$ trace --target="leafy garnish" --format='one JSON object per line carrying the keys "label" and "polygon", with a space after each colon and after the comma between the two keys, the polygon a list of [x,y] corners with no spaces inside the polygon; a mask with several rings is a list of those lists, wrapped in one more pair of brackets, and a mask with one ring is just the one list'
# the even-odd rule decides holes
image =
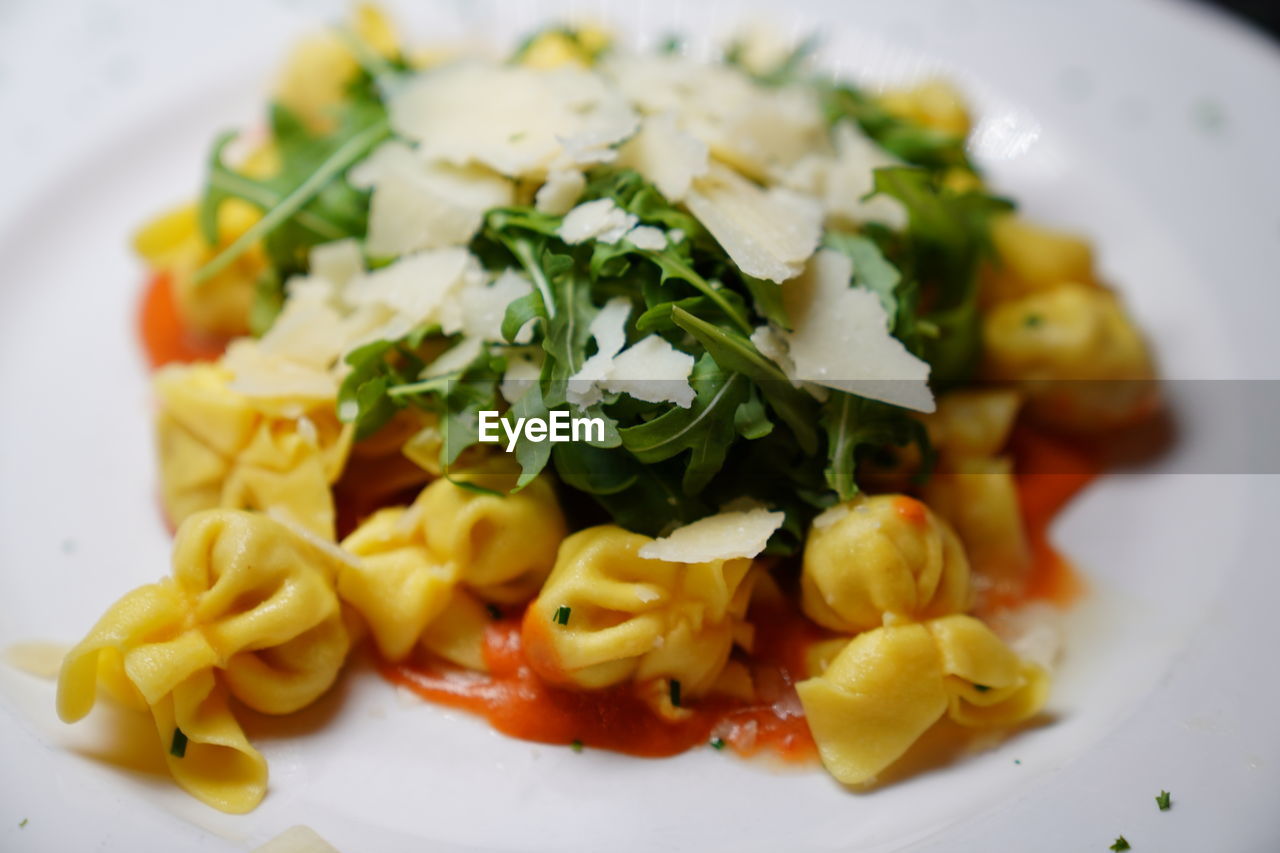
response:
{"label": "leafy garnish", "polygon": [[1154,798],[1160,811],[1168,811],[1171,807],[1171,797],[1170,792],[1163,790]]}
{"label": "leafy garnish", "polygon": [[179,728],[175,728],[173,733],[169,751],[170,755],[179,758],[184,758],[188,743],[188,736]]}
{"label": "leafy garnish", "polygon": [[1132,849],[1130,844],[1123,835],[1117,837],[1109,849],[1113,851],[1126,851]]}
{"label": "leafy garnish", "polygon": [[303,269],[306,249],[315,244],[365,234],[369,194],[353,189],[341,176],[391,133],[383,104],[371,97],[349,100],[334,131],[315,135],[285,107],[277,104],[272,109],[272,144],[276,147],[281,167],[275,175],[263,178],[250,177],[226,166],[222,155],[236,134],[224,134],[216,140],[210,159],[209,176],[199,208],[199,222],[202,235],[210,246],[218,245],[218,212],[224,200],[238,198],[260,209],[262,217],[194,273],[197,284],[217,274],[261,240],[280,274]]}
{"label": "leafy garnish", "polygon": [[568,626],[571,613],[571,608],[565,604],[557,607],[553,615],[553,621],[560,626]]}

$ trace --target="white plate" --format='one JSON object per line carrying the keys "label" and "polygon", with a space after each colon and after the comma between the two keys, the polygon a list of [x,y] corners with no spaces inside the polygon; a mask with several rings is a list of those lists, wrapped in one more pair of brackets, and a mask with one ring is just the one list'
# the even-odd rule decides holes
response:
{"label": "white plate", "polygon": [[[1056,537],[1087,571],[1095,593],[1072,613],[1069,656],[1055,686],[1054,724],[1021,734],[1000,746],[864,796],[844,792],[819,771],[781,773],[708,750],[658,762],[509,741],[473,719],[403,698],[361,666],[299,724],[253,727],[272,768],[270,795],[254,814],[231,818],[203,807],[159,776],[117,769],[92,758],[98,723],[62,727],[52,713],[52,685],[0,667],[0,848],[34,850],[243,850],[303,822],[345,851],[449,849],[615,849],[1103,850],[1122,832],[1137,850],[1280,850],[1274,795],[1280,788],[1280,728],[1274,724],[1280,588],[1272,546],[1280,489],[1274,477],[1212,474],[1195,455],[1272,428],[1196,402],[1184,386],[1173,389],[1183,442],[1154,468],[1100,482],[1061,519]],[[213,132],[259,114],[264,73],[305,23],[335,16],[338,4],[159,3],[140,5],[7,3],[0,13],[0,99],[6,191],[0,202],[0,400],[0,645],[36,638],[74,642],[121,592],[166,572],[168,542],[156,510],[145,376],[132,331],[140,271],[125,247],[130,230],[147,214],[194,193]],[[1273,149],[1280,132],[1280,58],[1262,38],[1196,7],[1151,2],[1046,4],[995,0],[831,3],[792,1],[769,15],[792,32],[820,31],[825,63],[876,80],[953,72],[972,94],[981,116],[976,152],[996,184],[1018,197],[1033,216],[1082,228],[1096,238],[1104,274],[1121,284],[1171,377],[1275,379],[1280,309],[1280,175]],[[414,3],[417,34],[509,40],[560,4]],[[707,38],[743,16],[742,7],[649,1],[589,4],[620,31],[652,37],[674,30]],[[1152,798],[1163,788],[1173,792],[1174,809],[1159,813]]]}

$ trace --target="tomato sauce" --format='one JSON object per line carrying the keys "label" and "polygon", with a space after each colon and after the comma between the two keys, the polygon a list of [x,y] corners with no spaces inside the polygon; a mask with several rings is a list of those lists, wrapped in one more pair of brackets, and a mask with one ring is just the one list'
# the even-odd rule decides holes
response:
{"label": "tomato sauce", "polygon": [[670,756],[717,739],[744,757],[766,752],[789,762],[805,762],[817,754],[793,687],[803,668],[803,651],[808,642],[821,636],[820,631],[793,609],[788,612],[752,613],[751,617],[761,628],[750,664],[757,697],[752,701],[715,697],[688,704],[679,719],[669,720],[659,715],[630,683],[592,692],[566,689],[547,684],[533,672],[521,644],[522,614],[511,614],[493,622],[485,633],[485,657],[490,673],[474,673],[434,661],[380,664],[383,675],[428,700],[484,716],[495,729],[520,739],[557,744],[578,744],[644,757]]}
{"label": "tomato sauce", "polygon": [[1049,526],[1066,504],[1102,472],[1095,454],[1063,439],[1020,427],[1013,436],[1017,492],[1032,558],[1028,578],[1020,596],[999,601],[1000,606],[1013,606],[1024,601],[1045,600],[1065,607],[1076,600],[1087,590],[1084,581],[1050,541]]}
{"label": "tomato sauce", "polygon": [[165,272],[155,272],[148,283],[140,306],[138,318],[140,338],[149,366],[156,369],[168,363],[212,360],[221,355],[226,345],[225,340],[204,335],[186,327],[179,312],[171,276]]}

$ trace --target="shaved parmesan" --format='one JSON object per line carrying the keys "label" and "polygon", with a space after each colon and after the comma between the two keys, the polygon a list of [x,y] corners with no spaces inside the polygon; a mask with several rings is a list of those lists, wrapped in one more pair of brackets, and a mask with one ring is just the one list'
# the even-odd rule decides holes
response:
{"label": "shaved parmesan", "polygon": [[405,256],[386,267],[357,277],[350,282],[342,293],[343,300],[350,306],[382,305],[394,313],[393,320],[387,325],[385,337],[400,337],[418,324],[438,319],[443,307],[450,303],[457,292],[466,282],[466,274],[478,265],[468,252],[460,247],[425,251]]}
{"label": "shaved parmesan", "polygon": [[649,181],[670,201],[677,202],[683,199],[694,179],[706,174],[709,166],[707,145],[681,129],[673,113],[666,112],[644,119],[638,132],[620,149],[618,162],[621,166],[633,168]]}
{"label": "shaved parmesan", "polygon": [[666,248],[668,244],[666,235],[661,229],[651,226],[637,225],[626,233],[623,238],[639,249],[658,251]]}
{"label": "shaved parmesan", "polygon": [[612,361],[606,375],[599,383],[603,390],[613,393],[626,393],[635,399],[653,403],[670,402],[684,408],[691,406],[696,395],[688,380],[695,364],[693,356],[675,349],[667,340],[658,335],[649,335],[616,356]]}
{"label": "shaved parmesan", "polygon": [[545,183],[540,187],[535,196],[535,206],[538,211],[554,215],[564,215],[572,209],[585,187],[585,178],[581,171],[560,169],[550,172]]}
{"label": "shaved parmesan", "polygon": [[311,275],[324,280],[339,288],[344,287],[351,278],[363,272],[363,254],[359,243],[354,237],[313,246],[309,254],[309,269]]}
{"label": "shaved parmesan", "polygon": [[757,83],[739,69],[723,65],[710,65],[680,56],[617,57],[606,64],[605,71],[642,112],[657,115],[671,112],[684,132],[704,145],[712,156],[757,179],[765,179],[773,170],[784,168],[811,151],[825,146],[826,126],[819,101],[810,86],[765,87]]}
{"label": "shaved parmesan", "polygon": [[638,218],[618,207],[612,199],[602,198],[579,205],[568,213],[556,231],[566,243],[577,244],[593,239],[606,243],[615,243],[638,223]]}
{"label": "shaved parmesan", "polygon": [[727,167],[714,164],[709,175],[695,182],[686,199],[687,206],[722,246],[737,266],[746,274],[780,283],[800,274],[806,261],[813,253],[821,236],[821,208],[811,199],[782,188],[762,189]]}
{"label": "shaved parmesan", "polygon": [[481,167],[473,166],[458,167],[443,163],[424,165],[403,142],[393,141],[383,144],[357,172],[358,179],[369,182],[372,188],[366,249],[373,256],[398,256],[422,249],[464,245],[476,234],[488,209],[513,203],[514,191],[510,181]]}
{"label": "shaved parmesan", "polygon": [[567,382],[566,396],[569,401],[584,408],[598,402],[602,396],[598,383],[609,375],[613,360],[626,344],[626,322],[630,312],[630,302],[626,297],[618,296],[609,300],[594,317],[589,328],[597,346],[597,352],[585,360],[582,366]]}
{"label": "shaved parmesan", "polygon": [[[501,328],[507,307],[513,302],[532,291],[532,285],[526,277],[514,270],[507,269],[490,282],[486,283],[479,279],[470,280],[461,290],[457,303],[460,315],[457,325],[466,335],[493,342],[502,342]],[[532,336],[531,320],[516,335],[514,343],[528,343]],[[446,331],[454,324],[446,324]]]}
{"label": "shaved parmesan", "polygon": [[407,79],[388,99],[388,112],[393,129],[403,137],[419,143],[421,155],[428,161],[441,160],[457,165],[479,163],[511,177],[539,177],[554,165],[595,162],[613,155],[608,148],[633,134],[638,120],[626,101],[593,72],[567,67],[545,70],[473,61],[423,72]]}
{"label": "shaved parmesan", "polygon": [[878,195],[864,199],[874,188],[874,170],[881,167],[901,165],[901,161],[882,149],[850,121],[841,121],[832,130],[834,153],[816,153],[805,157],[775,175],[779,183],[794,190],[813,195],[821,201],[827,216],[835,222],[857,225],[868,222],[877,222],[899,229],[906,225],[906,210],[899,201],[888,196]]}
{"label": "shaved parmesan", "polygon": [[912,354],[889,332],[887,315],[877,295],[864,287],[850,287],[853,270],[852,259],[840,252],[824,248],[815,255],[804,275],[783,289],[783,302],[794,330],[777,332],[787,344],[787,352],[796,379],[919,411],[930,412],[936,407],[928,383],[929,365]]}
{"label": "shaved parmesan", "polygon": [[238,339],[229,346],[221,362],[233,375],[229,388],[246,396],[302,406],[311,403],[329,402],[336,398],[338,381],[325,369],[300,363],[262,350],[258,342],[250,339]]}
{"label": "shaved parmesan", "polygon": [[697,521],[679,528],[666,537],[646,543],[638,551],[641,558],[688,563],[698,563],[739,558],[752,558],[762,552],[772,534],[781,527],[786,513],[759,508],[750,510],[724,512]]}

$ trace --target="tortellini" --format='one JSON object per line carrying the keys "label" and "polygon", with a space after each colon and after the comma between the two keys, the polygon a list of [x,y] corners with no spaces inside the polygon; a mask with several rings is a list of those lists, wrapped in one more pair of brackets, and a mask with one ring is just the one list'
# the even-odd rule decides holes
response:
{"label": "tortellini", "polygon": [[1009,726],[1038,714],[1047,697],[1048,676],[1040,667],[1020,660],[983,623],[969,616],[953,615],[917,624],[887,625],[855,636],[819,675],[797,684],[797,690],[822,760],[829,772],[845,785],[867,783],[897,759],[945,713],[962,726]]}
{"label": "tortellini", "polygon": [[178,524],[194,512],[214,508],[256,509],[281,513],[320,537],[334,539],[334,506],[329,486],[340,475],[351,440],[352,430],[339,424],[331,407],[317,406],[292,410],[280,403],[247,397],[230,388],[231,372],[216,363],[166,367],[158,372],[153,383],[159,400],[157,435],[163,504],[171,523]]}
{"label": "tortellini", "polygon": [[[198,284],[194,278],[196,271],[259,220],[262,214],[254,207],[237,199],[229,199],[220,206],[218,213],[218,246],[209,246],[198,230],[196,205],[189,204],[156,217],[139,231],[134,240],[135,249],[154,271],[168,276],[179,313],[185,325],[197,332],[220,337],[231,337],[247,333],[256,282],[266,269],[266,258],[257,245],[240,255],[224,269]],[[240,167],[248,173],[261,173],[270,157],[270,149],[262,149]]]}
{"label": "tortellini", "polygon": [[969,566],[964,549],[950,526],[921,502],[906,495],[882,495],[870,497],[862,496],[831,509],[813,523],[804,551],[801,579],[801,602],[804,613],[820,625],[838,632],[853,633],[879,627],[886,618],[921,619],[965,611],[970,603]]}
{"label": "tortellini", "polygon": [[[339,580],[339,593],[366,619],[381,654],[392,661],[406,657],[420,638],[435,652],[470,667],[477,662],[476,650],[484,620],[465,617],[485,610],[476,600],[503,604],[522,602],[533,596],[555,563],[557,550],[565,535],[565,522],[549,482],[539,478],[518,492],[503,496],[483,493],[442,478],[425,488],[411,507],[384,509],[374,514],[341,544],[359,563],[344,569]],[[443,630],[453,625],[457,632]]]}
{"label": "tortellini", "polygon": [[982,292],[983,301],[990,304],[1049,290],[1069,283],[1096,286],[1092,249],[1087,241],[1076,235],[1033,224],[1012,215],[993,217],[990,234],[999,263],[983,271]]}
{"label": "tortellini", "polygon": [[642,558],[638,551],[652,539],[609,524],[578,531],[563,542],[554,570],[539,595],[526,611],[522,635],[529,661],[537,673],[551,683],[594,690],[629,681],[646,682],[662,679],[680,681],[683,696],[698,697],[713,687],[728,658],[736,638],[746,642],[749,634],[743,621],[750,595],[750,559],[740,558],[692,564]]}
{"label": "tortellini", "polygon": [[1000,455],[1008,440],[1021,404],[1021,396],[1011,388],[953,391],[939,398],[937,412],[924,418],[931,442],[939,454],[938,467],[921,491],[928,505],[952,525],[961,539],[974,572],[1002,583],[1019,582],[1029,564],[1030,556],[1014,475],[1012,458]]}
{"label": "tortellini", "polygon": [[335,553],[297,529],[261,514],[229,510],[210,510],[191,516],[179,529],[174,548],[172,577],[132,591],[115,604],[64,660],[59,679],[57,712],[67,722],[78,720],[92,710],[100,684],[119,701],[152,714],[175,779],[194,796],[224,811],[243,812],[254,807],[266,791],[266,761],[248,742],[226,703],[227,692],[252,709],[271,714],[291,713],[313,702],[332,685],[348,653],[350,641],[334,586],[338,562]]}
{"label": "tortellini", "polygon": [[1154,404],[1154,367],[1146,345],[1116,297],[1103,289],[1072,283],[996,305],[984,318],[985,372],[989,379],[1016,382],[1027,396],[1029,412],[1037,419],[1056,428],[1080,431],[1095,431],[1124,425],[1148,413]]}

